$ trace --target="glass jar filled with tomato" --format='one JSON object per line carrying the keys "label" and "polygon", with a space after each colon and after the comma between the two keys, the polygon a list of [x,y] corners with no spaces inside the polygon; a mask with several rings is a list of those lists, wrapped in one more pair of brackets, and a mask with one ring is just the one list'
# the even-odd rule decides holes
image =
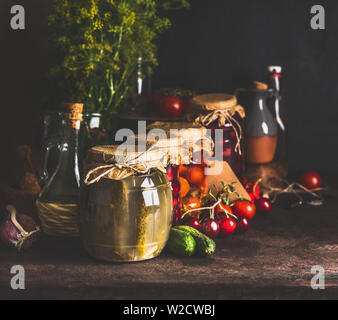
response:
{"label": "glass jar filled with tomato", "polygon": [[174,225],[180,224],[181,212],[201,207],[203,197],[208,194],[208,178],[205,173],[208,166],[207,156],[213,153],[213,142],[207,135],[207,131],[204,127],[185,122],[157,122],[147,127],[149,133],[153,129],[161,128],[167,133],[170,138],[166,139],[157,139],[155,146],[162,148],[166,147],[168,163],[166,168],[167,172],[167,177],[172,187],[173,203],[174,210],[173,214],[174,218]]}

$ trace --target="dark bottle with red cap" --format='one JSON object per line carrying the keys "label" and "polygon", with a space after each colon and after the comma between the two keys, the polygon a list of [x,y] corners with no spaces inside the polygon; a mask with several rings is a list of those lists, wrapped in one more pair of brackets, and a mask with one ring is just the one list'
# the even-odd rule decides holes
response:
{"label": "dark bottle with red cap", "polygon": [[281,90],[282,68],[281,66],[268,66],[268,83],[269,89],[273,90],[273,94],[268,102],[268,106],[276,121],[278,129],[278,141],[275,155],[274,160],[275,166],[281,178],[286,177],[287,173],[287,121],[286,112],[282,97]]}

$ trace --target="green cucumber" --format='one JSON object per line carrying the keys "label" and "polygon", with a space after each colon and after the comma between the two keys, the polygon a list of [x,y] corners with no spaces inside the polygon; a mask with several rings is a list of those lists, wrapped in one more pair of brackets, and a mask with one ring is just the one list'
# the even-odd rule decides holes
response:
{"label": "green cucumber", "polygon": [[216,249],[216,245],[214,241],[194,228],[189,226],[179,226],[172,228],[175,229],[180,230],[186,232],[187,232],[195,239],[196,245],[196,252],[197,254],[205,257],[206,256],[210,256],[214,253]]}
{"label": "green cucumber", "polygon": [[193,255],[195,251],[196,243],[193,236],[188,232],[172,228],[170,232],[170,236],[167,244],[167,248],[175,255],[181,257],[188,257]]}

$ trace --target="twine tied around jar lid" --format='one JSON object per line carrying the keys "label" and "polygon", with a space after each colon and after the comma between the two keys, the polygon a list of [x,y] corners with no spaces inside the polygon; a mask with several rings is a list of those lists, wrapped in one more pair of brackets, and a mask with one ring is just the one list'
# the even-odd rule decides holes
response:
{"label": "twine tied around jar lid", "polygon": [[[242,155],[241,142],[243,135],[242,127],[234,117],[237,112],[241,118],[245,118],[245,112],[242,106],[237,104],[237,99],[235,96],[227,94],[207,94],[194,97],[191,104],[192,105],[191,114],[194,115],[194,124],[200,124],[204,126],[208,126],[212,123],[217,121],[219,126],[223,126],[227,123],[230,123],[233,127],[236,137],[236,142],[235,151]],[[197,116],[195,115],[200,114]]]}
{"label": "twine tied around jar lid", "polygon": [[156,150],[149,150],[142,152],[127,150],[125,146],[121,145],[119,146],[99,146],[91,148],[88,153],[84,166],[86,174],[84,181],[85,185],[90,185],[99,181],[103,178],[114,180],[122,180],[137,173],[142,174],[146,173],[151,169],[157,169],[165,173],[166,171],[163,159],[163,152]]}

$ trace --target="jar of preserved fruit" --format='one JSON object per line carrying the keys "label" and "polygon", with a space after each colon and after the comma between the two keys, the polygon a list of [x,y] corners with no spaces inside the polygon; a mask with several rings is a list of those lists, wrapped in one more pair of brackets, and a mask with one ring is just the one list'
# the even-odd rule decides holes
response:
{"label": "jar of preserved fruit", "polygon": [[215,148],[220,148],[223,150],[221,158],[228,163],[239,179],[242,179],[244,167],[243,150],[242,143],[243,145],[242,137],[243,120],[245,117],[245,112],[243,108],[237,104],[237,100],[235,96],[226,94],[208,94],[204,95],[200,95],[193,98],[191,104],[191,109],[188,115],[188,119],[211,130],[211,135],[215,145]]}
{"label": "jar of preserved fruit", "polygon": [[81,239],[87,252],[93,257],[109,261],[125,262],[130,261],[140,261],[154,258],[161,253],[167,242],[172,222],[172,196],[166,173],[161,161],[162,154],[156,151],[136,152],[127,152],[119,146],[98,146],[89,150],[85,163],[85,179],[80,194],[79,226]]}
{"label": "jar of preserved fruit", "polygon": [[153,147],[162,148],[166,148],[167,160],[167,166],[166,167],[168,179],[171,183],[173,199],[174,225],[179,225],[182,211],[193,209],[200,207],[204,196],[208,194],[208,178],[204,170],[208,167],[208,160],[213,151],[214,143],[207,134],[207,129],[199,125],[187,122],[156,122],[147,127],[150,136],[152,129],[161,129],[165,131],[166,135],[171,138],[165,139],[158,139],[156,143]]}

